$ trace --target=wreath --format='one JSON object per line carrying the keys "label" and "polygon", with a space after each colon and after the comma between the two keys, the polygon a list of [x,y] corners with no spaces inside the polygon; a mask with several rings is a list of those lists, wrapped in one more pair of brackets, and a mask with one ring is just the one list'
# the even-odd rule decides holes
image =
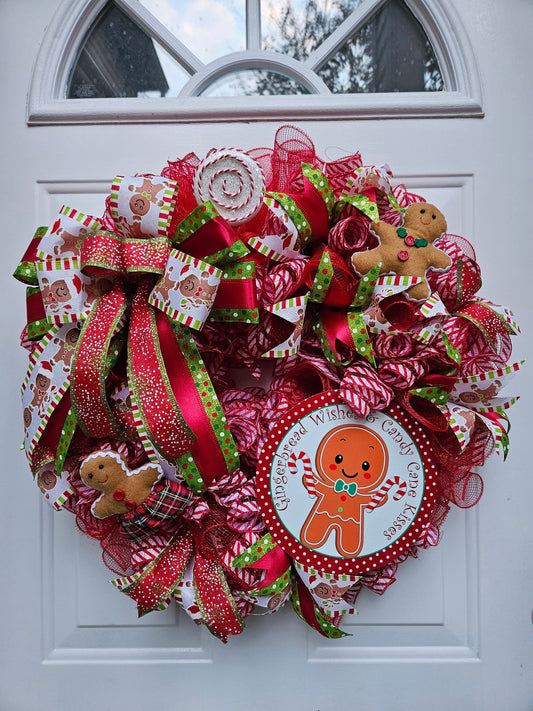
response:
{"label": "wreath", "polygon": [[492,452],[507,455],[509,422],[505,411],[516,399],[499,394],[521,364],[510,362],[511,336],[519,331],[510,311],[477,295],[482,279],[472,246],[463,238],[449,233],[441,210],[393,182],[389,166],[364,166],[358,152],[329,163],[319,159],[307,134],[286,125],[276,132],[274,149],[212,149],[203,160],[192,153],[167,165],[158,175],[117,176],[113,182],[102,217],[92,217],[65,205],[50,227],[39,227],[14,275],[27,285],[27,322],[20,340],[29,353],[29,367],[23,384],[24,446],[32,472],[49,505],[72,512],[80,531],[100,541],[104,563],[119,576],[111,584],[135,601],[140,616],[176,603],[223,641],[243,630],[245,618],[255,610],[270,614],[290,601],[297,615],[324,637],[342,637],[342,616],[351,612],[363,586],[381,595],[395,579],[400,562],[439,542],[441,526],[451,506],[472,507],[482,495],[482,479],[475,471]]}

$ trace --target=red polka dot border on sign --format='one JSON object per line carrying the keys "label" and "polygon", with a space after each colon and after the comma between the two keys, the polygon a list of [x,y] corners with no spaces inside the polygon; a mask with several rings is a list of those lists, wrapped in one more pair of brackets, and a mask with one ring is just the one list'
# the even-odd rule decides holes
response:
{"label": "red polka dot border on sign", "polygon": [[412,417],[395,403],[388,407],[384,412],[399,423],[406,431],[417,448],[424,466],[424,493],[418,511],[403,533],[388,546],[370,555],[344,559],[327,555],[304,546],[283,524],[276,511],[270,492],[270,476],[273,457],[281,439],[301,418],[319,408],[340,403],[344,404],[337,391],[328,391],[304,400],[280,420],[272,430],[264,446],[259,460],[257,474],[257,489],[259,504],[266,526],[274,539],[286,553],[301,563],[322,572],[336,575],[341,574],[359,574],[389,564],[407,551],[420,537],[428,523],[436,498],[437,472],[431,453],[431,445],[425,433]]}

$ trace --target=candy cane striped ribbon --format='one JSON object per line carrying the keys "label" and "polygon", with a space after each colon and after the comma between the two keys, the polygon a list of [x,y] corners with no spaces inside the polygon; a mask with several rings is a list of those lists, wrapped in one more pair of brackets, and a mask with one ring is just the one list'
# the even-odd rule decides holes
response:
{"label": "candy cane striped ribbon", "polygon": [[315,479],[310,460],[308,456],[303,452],[299,452],[298,456],[294,451],[290,456],[288,463],[288,466],[292,474],[296,474],[298,470],[298,462],[301,462],[303,466],[304,472],[303,478],[304,484],[309,494],[317,496],[315,484]]}
{"label": "candy cane striped ribbon", "polygon": [[387,479],[380,489],[379,489],[365,508],[365,510],[370,511],[374,510],[382,500],[386,494],[393,486],[397,486],[398,488],[396,492],[393,496],[393,500],[397,501],[405,495],[407,487],[406,482],[396,475],[396,476]]}

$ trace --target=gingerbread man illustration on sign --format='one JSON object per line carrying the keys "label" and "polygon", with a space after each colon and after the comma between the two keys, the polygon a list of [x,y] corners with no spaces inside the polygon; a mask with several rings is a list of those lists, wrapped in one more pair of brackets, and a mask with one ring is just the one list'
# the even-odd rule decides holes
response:
{"label": "gingerbread man illustration on sign", "polygon": [[[333,529],[336,533],[336,549],[342,557],[356,557],[363,548],[364,536],[364,509],[373,501],[386,475],[388,467],[388,450],[381,437],[364,425],[350,424],[334,428],[322,439],[317,449],[314,487],[309,487],[304,478],[308,491],[318,497],[301,530],[301,542],[310,549],[319,549],[325,542]],[[377,505],[382,505],[388,499],[385,493]]]}

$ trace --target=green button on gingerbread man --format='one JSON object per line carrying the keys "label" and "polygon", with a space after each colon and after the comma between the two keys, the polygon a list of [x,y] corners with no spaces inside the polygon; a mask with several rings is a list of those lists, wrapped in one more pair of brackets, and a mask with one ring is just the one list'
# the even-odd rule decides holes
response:
{"label": "green button on gingerbread man", "polygon": [[421,202],[412,204],[406,209],[403,227],[398,228],[386,222],[379,222],[373,226],[373,230],[380,240],[380,245],[371,251],[355,253],[352,257],[352,263],[359,274],[364,275],[381,261],[380,273],[390,273],[402,276],[419,277],[421,281],[407,290],[407,294],[413,299],[424,300],[430,296],[430,289],[425,277],[427,269],[446,270],[451,266],[451,258],[440,249],[434,247],[432,243],[446,232],[447,224],[443,214],[432,204]]}

